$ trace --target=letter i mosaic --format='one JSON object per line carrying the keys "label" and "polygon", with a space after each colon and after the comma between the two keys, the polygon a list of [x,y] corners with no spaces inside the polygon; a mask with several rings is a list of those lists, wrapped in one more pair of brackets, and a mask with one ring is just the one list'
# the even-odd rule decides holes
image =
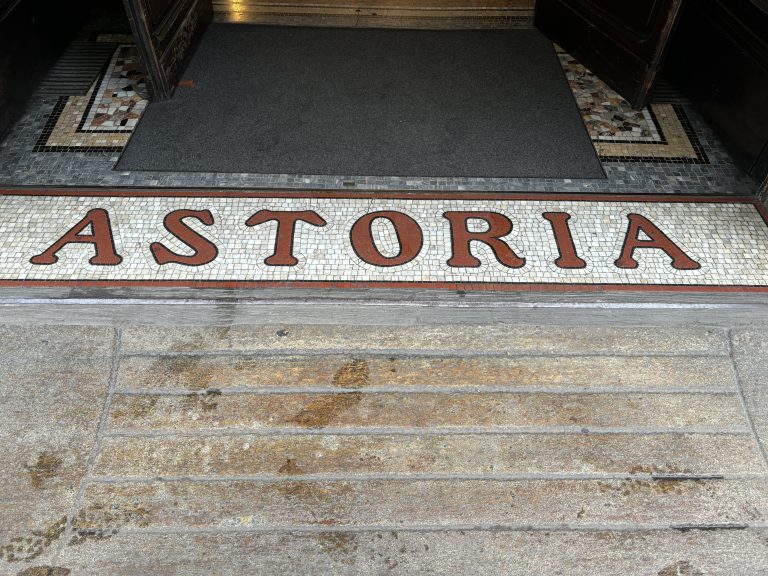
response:
{"label": "letter i mosaic", "polygon": [[75,191],[11,190],[0,193],[0,286],[42,285],[251,287],[266,286],[370,286],[487,289],[639,289],[768,291],[768,213],[751,199],[727,197],[510,194],[449,195],[392,193],[368,194],[241,191]]}

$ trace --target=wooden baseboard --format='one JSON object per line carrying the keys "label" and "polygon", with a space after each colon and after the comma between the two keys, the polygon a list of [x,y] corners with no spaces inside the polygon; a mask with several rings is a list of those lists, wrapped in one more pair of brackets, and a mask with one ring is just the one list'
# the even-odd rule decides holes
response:
{"label": "wooden baseboard", "polygon": [[441,5],[430,2],[411,3],[407,6],[373,5],[364,6],[354,2],[347,4],[321,4],[273,2],[234,2],[221,0],[214,2],[214,21],[224,23],[241,23],[275,25],[392,28],[436,29],[480,29],[526,27],[533,24],[533,3],[513,0],[506,2],[495,1],[485,2],[488,6],[461,6],[447,0]]}

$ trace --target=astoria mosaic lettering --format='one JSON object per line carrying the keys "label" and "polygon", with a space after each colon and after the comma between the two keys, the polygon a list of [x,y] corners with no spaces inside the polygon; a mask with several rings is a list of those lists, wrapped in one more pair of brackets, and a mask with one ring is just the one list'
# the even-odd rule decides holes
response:
{"label": "astoria mosaic lettering", "polygon": [[[369,265],[382,268],[402,266],[414,261],[425,249],[423,225],[410,215],[396,210],[382,210],[364,214],[356,219],[350,229],[348,241],[357,258]],[[497,211],[443,211],[442,216],[450,233],[450,257],[445,261],[449,268],[476,268],[484,264],[473,251],[473,246],[480,244],[488,248],[496,262],[509,269],[523,268],[526,264],[525,256],[517,253],[504,239],[512,233],[515,225],[510,217]],[[167,213],[163,219],[164,228],[186,249],[183,254],[159,241],[152,242],[148,248],[155,262],[161,266],[172,264],[195,267],[213,263],[221,253],[216,243],[191,227],[192,220],[207,228],[215,226],[216,222],[211,210],[178,209]],[[90,245],[93,254],[88,263],[98,266],[120,266],[123,260],[116,243],[108,209],[94,208],[42,252],[29,258],[32,264],[44,266],[56,265],[62,250],[73,249],[70,245]],[[701,267],[700,263],[682,249],[656,224],[641,214],[629,213],[621,249],[614,260],[614,266],[621,269],[633,269],[639,266],[636,255],[639,250],[657,250],[667,255],[671,267],[677,270],[695,270]],[[263,264],[272,267],[291,267],[300,264],[295,252],[297,227],[300,223],[321,229],[329,224],[322,215],[312,210],[289,211],[263,209],[252,214],[245,222],[245,226],[257,229],[274,222],[274,242],[271,254],[264,255]],[[569,223],[571,216],[568,212],[543,212],[540,218],[549,223],[557,251],[552,260],[555,266],[562,269],[581,269],[589,264],[578,253]],[[388,255],[378,246],[373,231],[373,226],[382,219],[394,230],[397,242],[397,252]]]}

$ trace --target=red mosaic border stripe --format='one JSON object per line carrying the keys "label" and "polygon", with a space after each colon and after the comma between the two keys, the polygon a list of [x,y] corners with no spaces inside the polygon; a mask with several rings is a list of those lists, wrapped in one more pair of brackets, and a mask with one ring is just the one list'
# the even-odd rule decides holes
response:
{"label": "red mosaic border stripe", "polygon": [[241,289],[292,288],[319,289],[356,289],[365,288],[434,289],[460,291],[549,292],[587,292],[591,293],[612,292],[673,292],[768,293],[768,286],[690,285],[591,284],[541,283],[459,283],[437,282],[381,282],[357,281],[185,281],[149,280],[145,281],[123,280],[106,281],[80,280],[0,280],[0,288],[21,287],[40,287],[124,288],[136,287],[149,288]]}
{"label": "red mosaic border stripe", "polygon": [[409,199],[430,200],[512,200],[557,201],[624,202],[635,201],[653,203],[748,203],[763,208],[758,199],[750,196],[663,194],[637,193],[612,194],[608,193],[561,193],[539,192],[491,192],[396,190],[360,190],[268,189],[219,189],[201,188],[197,189],[177,188],[150,189],[144,188],[83,188],[7,187],[0,189],[0,195],[37,196],[129,197],[234,198],[307,198],[330,199],[382,199],[405,200]]}

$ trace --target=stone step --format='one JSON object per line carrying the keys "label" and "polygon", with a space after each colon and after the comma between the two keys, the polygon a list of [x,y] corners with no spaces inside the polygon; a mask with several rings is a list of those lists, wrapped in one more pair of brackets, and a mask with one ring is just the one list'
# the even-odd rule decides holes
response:
{"label": "stone step", "polygon": [[117,389],[180,390],[200,391],[208,388],[270,391],[296,389],[387,389],[408,392],[426,388],[478,390],[537,388],[547,390],[598,390],[602,389],[656,391],[675,389],[690,391],[735,391],[730,359],[710,349],[712,356],[633,356],[453,357],[373,356],[364,352],[356,357],[344,356],[303,356],[279,355],[262,357],[186,355],[180,356],[135,356],[122,359],[117,382]]}
{"label": "stone step", "polygon": [[763,574],[768,561],[768,465],[756,437],[764,427],[760,402],[763,333],[697,326],[648,328],[493,326],[373,327],[235,325],[231,329],[128,326],[124,328],[0,327],[0,445],[9,447],[0,466],[5,491],[0,496],[0,572],[12,574],[185,574],[490,574],[646,575]]}
{"label": "stone step", "polygon": [[291,434],[276,436],[243,435],[229,436],[195,436],[105,437],[94,470],[96,476],[138,478],[171,477],[223,477],[256,476],[263,478],[322,476],[348,477],[441,475],[458,476],[487,476],[517,474],[621,474],[722,475],[767,474],[768,470],[749,432],[741,434],[452,434],[419,433],[390,435]]}
{"label": "stone step", "polygon": [[597,574],[619,574],[623,576],[691,576],[704,574],[763,575],[768,562],[767,530],[741,530],[678,531],[664,530],[630,532],[498,531],[377,531],[365,532],[181,534],[145,533],[121,533],[115,537],[64,548],[58,563],[71,569],[73,574],[89,573],[122,576],[142,574],[183,574],[187,576],[207,576],[211,574],[258,574],[262,576],[283,576],[287,574],[353,576],[364,574],[461,574],[465,576],[555,574],[574,576],[593,576]]}
{"label": "stone step", "polygon": [[86,487],[80,509],[72,525],[77,530],[195,530],[258,529],[263,530],[377,528],[381,530],[436,527],[447,528],[584,528],[643,529],[676,526],[680,528],[726,526],[762,525],[768,515],[768,480],[716,480],[680,481],[628,479],[624,480],[528,480],[514,481],[458,480],[288,481],[270,482],[232,481],[150,481],[135,483],[92,483]]}
{"label": "stone step", "polygon": [[127,326],[122,333],[122,349],[124,353],[183,353],[227,351],[234,352],[262,351],[287,352],[302,350],[354,352],[368,350],[444,351],[460,355],[503,353],[522,355],[533,353],[558,355],[579,354],[615,354],[624,355],[673,354],[727,355],[728,349],[724,332],[716,329],[693,327],[632,327],[572,326],[565,329],[555,326],[500,325],[480,326],[403,326],[236,325],[218,328],[139,326]]}
{"label": "stone step", "polygon": [[722,431],[748,431],[739,398],[734,394],[599,393],[474,393],[390,392],[345,391],[336,393],[302,394],[293,393],[263,394],[190,393],[181,395],[116,394],[112,399],[108,427],[109,431],[134,431],[151,430],[173,432],[192,430],[224,431],[233,429],[260,432],[333,428],[337,430],[371,429],[474,430],[489,431],[500,430],[509,431],[548,427],[561,427],[567,429],[622,428],[670,431],[689,428],[710,428]]}

